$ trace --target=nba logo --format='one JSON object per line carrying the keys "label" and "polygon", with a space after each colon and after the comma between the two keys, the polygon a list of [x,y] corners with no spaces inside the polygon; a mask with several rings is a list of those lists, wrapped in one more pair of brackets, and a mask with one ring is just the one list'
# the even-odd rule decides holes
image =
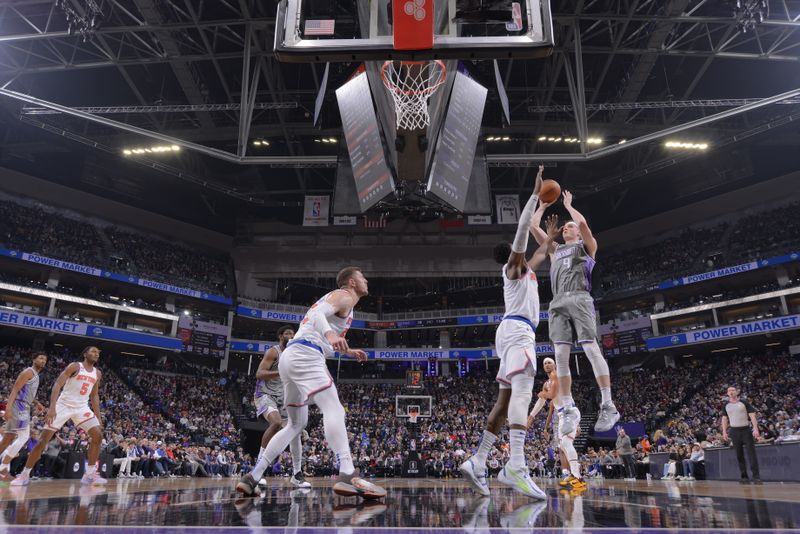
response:
{"label": "nba logo", "polygon": [[314,201],[312,207],[312,216],[315,217],[320,217],[321,213],[321,203],[318,201]]}

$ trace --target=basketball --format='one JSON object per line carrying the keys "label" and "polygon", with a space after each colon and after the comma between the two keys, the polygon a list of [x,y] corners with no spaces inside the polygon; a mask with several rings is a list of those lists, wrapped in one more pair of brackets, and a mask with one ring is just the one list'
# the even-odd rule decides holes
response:
{"label": "basketball", "polygon": [[539,197],[542,202],[549,203],[555,202],[561,195],[561,188],[559,184],[555,180],[549,179],[543,180],[541,189],[539,195]]}

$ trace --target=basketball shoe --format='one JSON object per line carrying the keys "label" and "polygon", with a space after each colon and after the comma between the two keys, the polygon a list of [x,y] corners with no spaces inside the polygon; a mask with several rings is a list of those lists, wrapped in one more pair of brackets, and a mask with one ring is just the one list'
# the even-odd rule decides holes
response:
{"label": "basketball shoe", "polygon": [[486,496],[490,495],[490,490],[487,483],[486,476],[486,468],[480,471],[479,472],[472,458],[468,458],[465,462],[461,464],[459,468],[464,477],[472,486],[475,491],[481,495]]}
{"label": "basketball shoe", "polygon": [[547,496],[533,481],[530,476],[529,471],[527,466],[523,466],[519,468],[514,468],[507,464],[498,475],[498,481],[514,489],[527,496],[541,500],[546,500]]}
{"label": "basketball shoe", "polygon": [[620,419],[620,415],[614,404],[610,402],[606,402],[601,405],[600,412],[594,428],[596,432],[604,432],[612,429],[615,423]]}
{"label": "basketball shoe", "polygon": [[357,470],[348,475],[341,474],[337,477],[337,481],[333,487],[333,491],[337,494],[343,496],[360,496],[366,499],[380,499],[386,496],[386,489],[370,482],[360,477]]}
{"label": "basketball shoe", "polygon": [[577,430],[581,417],[581,413],[575,405],[571,407],[566,407],[562,409],[559,414],[559,431],[561,436],[563,436],[571,434]]}

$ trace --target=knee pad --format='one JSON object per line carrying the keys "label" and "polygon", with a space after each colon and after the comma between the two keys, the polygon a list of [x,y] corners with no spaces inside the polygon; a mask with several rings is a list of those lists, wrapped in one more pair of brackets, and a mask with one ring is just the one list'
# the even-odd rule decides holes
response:
{"label": "knee pad", "polygon": [[508,409],[508,420],[509,424],[527,426],[527,421],[528,409],[532,399],[533,394],[534,378],[519,373],[511,378],[512,391]]}
{"label": "knee pad", "polygon": [[556,343],[554,346],[556,365],[556,373],[558,377],[562,377],[571,376],[569,364],[570,351],[571,345],[560,343]]}
{"label": "knee pad", "polygon": [[595,377],[602,376],[609,376],[609,367],[596,341],[587,342],[582,344],[584,351],[592,366]]}
{"label": "knee pad", "polygon": [[5,451],[4,456],[7,456],[12,459],[16,457],[21,449],[27,444],[29,437],[30,433],[30,429],[26,428],[18,432],[15,439],[9,446]]}
{"label": "knee pad", "polygon": [[564,452],[568,460],[577,458],[577,452],[574,447],[574,441],[572,437],[566,435],[561,437],[560,443],[560,447]]}

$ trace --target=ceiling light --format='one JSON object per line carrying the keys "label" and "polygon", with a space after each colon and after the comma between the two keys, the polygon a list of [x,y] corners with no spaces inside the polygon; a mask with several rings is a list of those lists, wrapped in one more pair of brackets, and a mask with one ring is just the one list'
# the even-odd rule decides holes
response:
{"label": "ceiling light", "polygon": [[126,156],[145,154],[156,154],[177,152],[181,150],[181,147],[177,145],[153,145],[155,146],[126,148],[122,150],[122,154]]}
{"label": "ceiling light", "polygon": [[689,142],[685,141],[666,141],[663,145],[667,148],[683,149],[696,150],[706,150],[709,148],[709,144],[704,142],[700,143]]}
{"label": "ceiling light", "polygon": [[604,141],[600,138],[591,137],[587,139],[587,143],[591,145],[601,144]]}
{"label": "ceiling light", "polygon": [[510,141],[511,138],[509,136],[505,136],[501,138],[503,139],[501,140],[506,141]]}
{"label": "ceiling light", "polygon": [[540,136],[538,139],[538,141],[546,141],[547,139],[547,137],[545,136]]}
{"label": "ceiling light", "polygon": [[625,139],[623,139],[619,141],[618,144],[623,144],[627,142],[627,140]]}
{"label": "ceiling light", "polygon": [[738,350],[738,347],[731,347],[727,348],[724,348],[711,350],[712,353],[726,352],[729,351]]}

